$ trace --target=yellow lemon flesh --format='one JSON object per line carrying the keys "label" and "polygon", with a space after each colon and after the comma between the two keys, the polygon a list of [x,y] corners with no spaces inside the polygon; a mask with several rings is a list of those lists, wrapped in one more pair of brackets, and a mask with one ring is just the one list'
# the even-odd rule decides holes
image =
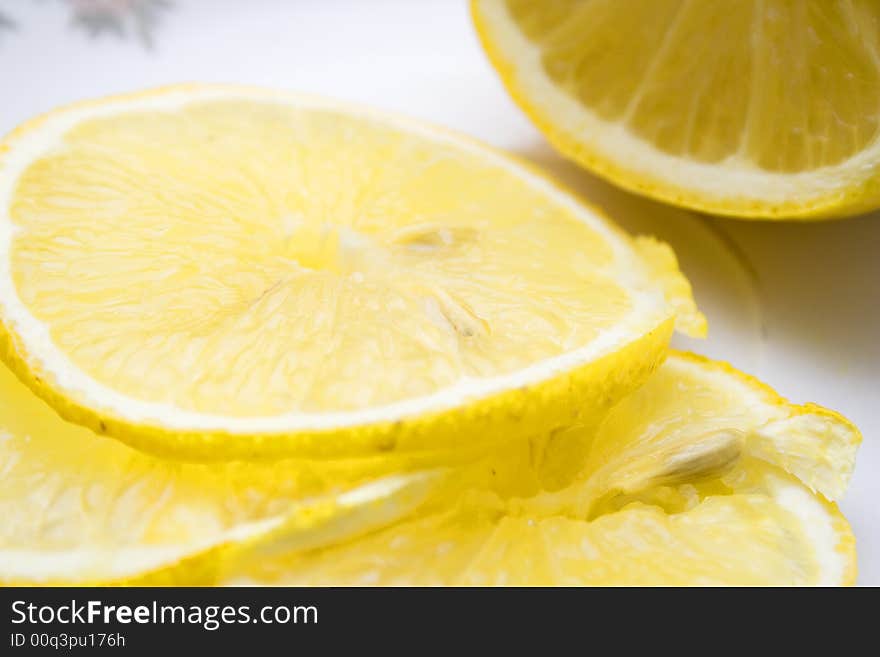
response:
{"label": "yellow lemon flesh", "polygon": [[547,137],[565,155],[623,187],[661,200],[715,213],[744,217],[811,218],[839,216],[875,208],[880,202],[880,27],[880,6],[871,1],[829,2],[822,0],[636,0],[628,3],[611,0],[473,0],[473,14],[482,42],[509,91]]}
{"label": "yellow lemon flesh", "polygon": [[592,439],[592,447],[578,481],[560,491],[510,499],[472,488],[451,505],[438,506],[376,533],[326,549],[296,552],[252,564],[229,576],[229,581],[296,584],[489,585],[825,585],[854,583],[856,569],[854,540],[849,526],[830,499],[839,497],[847,485],[861,437],[856,428],[838,414],[816,406],[791,406],[767,387],[725,365],[677,353],[641,388],[614,407]]}
{"label": "yellow lemon flesh", "polygon": [[284,462],[273,464],[185,464],[159,460],[65,422],[27,389],[7,368],[0,367],[0,584],[200,584],[214,582],[226,561],[250,554],[263,542],[303,547],[326,545],[387,524],[410,513],[431,490],[440,473],[402,474],[374,478],[380,471],[359,465],[357,471],[342,463],[319,468],[312,464]]}
{"label": "yellow lemon flesh", "polygon": [[601,410],[640,384],[662,359],[676,315],[683,329],[698,335],[706,329],[668,247],[650,240],[633,241],[604,218],[514,161],[468,140],[404,120],[312,98],[235,87],[185,86],[82,104],[27,123],[0,144],[0,311],[3,325],[3,357],[26,383],[67,418],[157,454],[192,460],[289,456],[346,457],[397,451],[448,450],[518,435],[533,435]]}

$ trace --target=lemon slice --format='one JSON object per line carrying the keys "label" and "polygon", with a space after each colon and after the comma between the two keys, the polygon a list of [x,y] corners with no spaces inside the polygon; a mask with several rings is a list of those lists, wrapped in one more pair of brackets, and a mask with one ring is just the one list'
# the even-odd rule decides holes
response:
{"label": "lemon slice", "polygon": [[472,0],[473,16],[482,42],[508,90],[546,136],[565,155],[622,187],[668,202],[710,212],[743,217],[814,218],[847,215],[875,207],[880,203],[877,180],[880,157],[880,49],[877,31],[880,6],[870,2],[829,3],[822,0],[746,0],[732,9],[726,1],[646,0],[619,3],[612,0]]}
{"label": "lemon slice", "polygon": [[602,410],[638,385],[662,359],[676,315],[682,328],[698,335],[706,329],[668,247],[647,239],[634,242],[604,218],[513,160],[467,139],[405,120],[323,100],[237,87],[185,86],[81,104],[29,122],[0,143],[0,308],[4,358],[22,379],[66,418],[158,454],[192,460],[289,456],[352,457],[399,451],[449,450],[541,431]]}
{"label": "lemon slice", "polygon": [[436,484],[440,474],[432,472],[367,479],[353,477],[344,465],[319,469],[302,464],[281,462],[273,465],[235,463],[206,465],[165,462],[99,436],[84,428],[64,422],[0,364],[0,584],[203,584],[215,581],[224,564],[257,552],[264,543],[302,548],[329,545],[392,522],[412,512]]}
{"label": "lemon slice", "polygon": [[792,406],[761,384],[723,364],[676,353],[640,389],[619,403],[600,426],[580,480],[561,491],[509,499],[473,488],[452,505],[440,506],[364,537],[323,549],[292,553],[241,568],[229,581],[296,584],[495,585],[825,585],[852,584],[856,573],[855,544],[849,525],[832,502],[810,490],[811,486],[835,497],[844,492],[861,436],[842,416],[815,406]]}

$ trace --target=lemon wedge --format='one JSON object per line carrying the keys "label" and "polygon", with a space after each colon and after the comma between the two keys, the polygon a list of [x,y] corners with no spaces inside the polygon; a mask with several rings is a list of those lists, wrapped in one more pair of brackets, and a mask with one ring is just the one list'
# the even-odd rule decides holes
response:
{"label": "lemon wedge", "polygon": [[827,2],[823,0],[745,0],[732,7],[728,1],[646,0],[619,2],[612,0],[472,0],[473,17],[483,44],[511,95],[561,153],[620,186],[668,202],[718,214],[745,217],[808,219],[849,215],[880,205],[880,49],[878,38],[879,5],[871,2]]}
{"label": "lemon wedge", "polygon": [[106,99],[59,110],[23,125],[0,144],[0,354],[22,380],[66,418],[158,455],[194,461],[288,457],[343,458],[402,452],[442,452],[544,432],[581,416],[597,415],[640,384],[663,358],[676,317],[682,330],[701,335],[705,326],[669,248],[649,239],[632,240],[602,216],[508,157],[465,138],[403,119],[319,99],[247,88],[193,85]]}

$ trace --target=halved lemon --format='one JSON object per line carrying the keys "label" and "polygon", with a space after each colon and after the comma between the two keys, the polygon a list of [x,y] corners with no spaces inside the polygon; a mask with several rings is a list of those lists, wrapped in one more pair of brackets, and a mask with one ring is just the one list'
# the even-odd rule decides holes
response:
{"label": "halved lemon", "polygon": [[880,201],[880,7],[872,2],[827,2],[823,0],[744,0],[733,4],[725,0],[633,0],[472,0],[473,15],[482,43],[510,93],[560,152],[620,186],[664,201],[714,213],[743,217],[814,218],[840,216],[876,208]]}
{"label": "halved lemon", "polygon": [[46,404],[34,396],[6,367],[0,365],[0,585],[140,583],[144,584],[202,584],[214,582],[228,561],[245,558],[264,543],[302,548],[329,545],[388,524],[412,512],[437,485],[442,473],[432,471],[374,477],[360,463],[356,471],[342,463],[320,468],[312,464],[281,462],[274,464],[184,464],[159,460],[60,419]]}
{"label": "halved lemon", "polygon": [[296,552],[250,564],[230,576],[230,581],[295,584],[490,585],[832,585],[854,583],[856,572],[855,543],[849,526],[834,504],[823,497],[841,495],[851,474],[860,436],[856,428],[838,414],[813,405],[795,406],[787,403],[767,387],[721,363],[676,353],[640,389],[616,405],[599,428],[578,482],[560,491],[509,499],[474,487],[451,505],[437,507],[362,538],[319,550]]}
{"label": "halved lemon", "polygon": [[540,433],[601,411],[642,382],[663,358],[676,315],[680,327],[698,335],[706,329],[668,247],[646,238],[635,243],[602,216],[508,157],[462,137],[376,112],[312,98],[247,88],[196,85],[175,87],[81,104],[28,122],[0,143],[0,311],[3,357],[22,380],[68,419],[161,455],[194,460],[291,456],[329,458],[461,448]]}

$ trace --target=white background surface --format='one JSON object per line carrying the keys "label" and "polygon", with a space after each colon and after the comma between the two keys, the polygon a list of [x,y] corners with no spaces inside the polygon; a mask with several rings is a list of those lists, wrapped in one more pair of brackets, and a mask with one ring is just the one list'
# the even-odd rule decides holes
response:
{"label": "white background surface", "polygon": [[764,380],[793,401],[814,401],[844,413],[862,429],[864,439],[851,489],[841,506],[857,533],[861,585],[880,585],[880,483],[875,473],[880,471],[880,384],[880,213],[836,222],[786,225],[707,218],[642,199],[609,186],[558,157],[507,96],[480,49],[463,0],[176,0],[169,10],[160,10],[152,49],[143,46],[129,22],[122,37],[106,31],[91,39],[85,27],[72,22],[73,4],[62,0],[0,0],[0,15],[15,20],[15,29],[0,29],[0,134],[36,114],[75,100],[181,81],[208,81],[250,83],[327,95],[399,111],[448,126],[529,158],[608,212],[631,231],[653,233],[673,244],[711,326],[708,341],[677,340],[677,344],[728,361]]}

